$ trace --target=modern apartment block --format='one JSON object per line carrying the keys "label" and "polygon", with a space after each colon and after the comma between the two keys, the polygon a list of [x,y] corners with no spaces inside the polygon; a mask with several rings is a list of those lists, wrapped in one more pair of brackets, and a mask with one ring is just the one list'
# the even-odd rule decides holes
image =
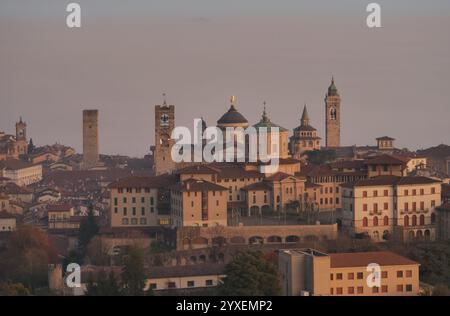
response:
{"label": "modern apartment block", "polygon": [[292,296],[401,296],[411,296],[419,294],[419,263],[388,251],[345,253],[336,253],[328,254],[312,249],[279,250],[279,272],[281,276],[283,295]]}

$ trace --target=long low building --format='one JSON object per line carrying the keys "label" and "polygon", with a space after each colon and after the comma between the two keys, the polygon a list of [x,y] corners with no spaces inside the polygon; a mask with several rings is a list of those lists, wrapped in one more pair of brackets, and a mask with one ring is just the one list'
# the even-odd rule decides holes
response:
{"label": "long low building", "polygon": [[42,164],[34,164],[26,162],[16,159],[8,159],[6,160],[0,161],[0,177],[7,178],[11,179],[9,181],[14,183],[20,186],[26,186],[38,182],[42,180]]}
{"label": "long low building", "polygon": [[418,295],[420,291],[419,284],[419,263],[388,251],[345,253],[334,253],[328,254],[312,249],[279,250],[279,269],[284,295],[291,296],[409,296]]}

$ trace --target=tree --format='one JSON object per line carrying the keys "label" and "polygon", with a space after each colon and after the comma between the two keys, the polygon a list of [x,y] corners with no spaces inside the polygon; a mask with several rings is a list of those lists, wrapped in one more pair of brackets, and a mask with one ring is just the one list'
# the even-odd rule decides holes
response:
{"label": "tree", "polygon": [[114,271],[111,270],[107,276],[105,270],[101,270],[98,274],[97,281],[94,281],[91,273],[88,281],[86,295],[89,296],[117,296],[121,295],[121,287],[118,282],[115,275]]}
{"label": "tree", "polygon": [[255,252],[250,251],[246,252],[242,252],[237,254],[230,263],[226,266],[225,271],[226,276],[219,288],[219,293],[222,295],[233,296],[266,296],[281,295],[281,289],[279,277],[277,269],[275,265],[264,258],[262,252]]}
{"label": "tree", "polygon": [[124,294],[132,296],[139,296],[144,294],[144,289],[147,278],[145,271],[144,264],[144,252],[142,248],[134,247],[130,247],[128,254],[124,258],[124,264],[121,277],[122,278]]}
{"label": "tree", "polygon": [[1,283],[0,286],[0,296],[28,296],[31,294],[30,292],[23,284],[19,283]]}
{"label": "tree", "polygon": [[47,286],[47,272],[48,264],[58,262],[58,258],[56,250],[46,234],[40,229],[34,226],[22,225],[16,231],[12,232],[10,237],[6,245],[6,249],[0,254],[0,280],[7,280],[13,283],[20,283],[32,291],[37,287]]}
{"label": "tree", "polygon": [[435,285],[432,291],[432,296],[450,296],[450,291],[448,287],[444,284],[439,284]]}
{"label": "tree", "polygon": [[29,142],[27,151],[28,155],[30,155],[34,152],[35,148],[32,138],[31,137]]}
{"label": "tree", "polygon": [[98,233],[99,229],[99,228],[96,222],[93,210],[93,206],[91,202],[88,208],[88,213],[87,217],[82,219],[80,223],[79,234],[79,239],[78,244],[83,253],[85,252],[87,246],[93,237]]}

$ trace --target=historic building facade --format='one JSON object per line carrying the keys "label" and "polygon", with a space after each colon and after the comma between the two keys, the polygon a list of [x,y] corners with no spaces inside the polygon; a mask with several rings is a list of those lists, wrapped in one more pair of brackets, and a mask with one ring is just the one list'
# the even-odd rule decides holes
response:
{"label": "historic building facade", "polygon": [[18,159],[22,155],[26,155],[28,151],[27,130],[27,124],[22,120],[21,116],[19,120],[15,125],[16,134],[14,135],[5,134],[4,132],[0,132],[0,160],[13,159]]}

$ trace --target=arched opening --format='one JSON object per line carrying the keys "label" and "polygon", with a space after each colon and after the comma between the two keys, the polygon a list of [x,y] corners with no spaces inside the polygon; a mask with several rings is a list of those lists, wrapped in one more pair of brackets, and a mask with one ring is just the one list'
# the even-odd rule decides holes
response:
{"label": "arched opening", "polygon": [[388,226],[389,224],[389,218],[390,217],[386,216],[383,218],[383,224],[384,226]]}
{"label": "arched opening", "polygon": [[363,227],[367,227],[368,225],[368,221],[367,217],[364,217],[362,223],[363,221]]}
{"label": "arched opening", "polygon": [[373,238],[375,241],[379,241],[380,238],[379,233],[378,231],[374,231],[373,234]]}
{"label": "arched opening", "polygon": [[246,239],[244,237],[240,236],[234,236],[230,238],[230,243],[235,244],[244,244],[246,243]]}
{"label": "arched opening", "polygon": [[270,207],[269,205],[264,205],[261,207],[261,211],[264,215],[265,214],[269,213],[271,208]]}
{"label": "arched opening", "polygon": [[409,231],[408,235],[408,239],[410,240],[414,240],[415,236],[415,235],[414,231],[410,230],[412,231]]}
{"label": "arched opening", "polygon": [[201,263],[205,263],[206,261],[206,256],[204,255],[200,255],[199,258],[199,262]]}
{"label": "arched opening", "polygon": [[389,240],[389,236],[390,238],[389,233],[389,231],[388,230],[384,230],[383,233],[382,239],[383,238],[385,240]]}
{"label": "arched opening", "polygon": [[373,219],[373,225],[374,227],[378,226],[378,218],[376,215]]}
{"label": "arched opening", "polygon": [[190,248],[191,243],[189,238],[184,238],[182,241],[183,250],[184,248],[185,250]]}
{"label": "arched opening", "polygon": [[419,224],[420,226],[424,226],[425,224],[425,217],[422,213],[422,215],[420,215],[419,220]]}
{"label": "arched opening", "polygon": [[195,256],[191,256],[190,258],[190,262],[195,263],[197,263],[197,257]]}
{"label": "arched opening", "polygon": [[279,236],[269,236],[267,239],[267,243],[280,243],[282,242],[282,238]]}
{"label": "arched opening", "polygon": [[258,236],[253,236],[249,238],[249,244],[263,244],[264,241],[262,237]]}
{"label": "arched opening", "polygon": [[412,217],[412,226],[417,226],[417,217],[418,216],[414,215]]}
{"label": "arched opening", "polygon": [[426,229],[428,230],[425,230],[424,234],[425,240],[429,241],[431,238],[431,234],[430,230]]}
{"label": "arched opening", "polygon": [[288,243],[296,243],[300,241],[300,238],[299,237],[294,235],[289,235],[291,236],[287,236],[285,240],[287,244]]}
{"label": "arched opening", "polygon": [[212,243],[214,246],[218,246],[220,247],[226,244],[226,238],[222,236],[218,236],[213,238],[212,239]]}
{"label": "arched opening", "polygon": [[418,240],[422,240],[423,238],[423,234],[422,230],[418,230],[416,234],[416,239]]}
{"label": "arched opening", "polygon": [[404,218],[404,226],[407,227],[409,226],[409,217],[407,214]]}
{"label": "arched opening", "polygon": [[250,215],[253,216],[259,216],[260,214],[260,208],[257,206],[252,206],[250,209]]}

